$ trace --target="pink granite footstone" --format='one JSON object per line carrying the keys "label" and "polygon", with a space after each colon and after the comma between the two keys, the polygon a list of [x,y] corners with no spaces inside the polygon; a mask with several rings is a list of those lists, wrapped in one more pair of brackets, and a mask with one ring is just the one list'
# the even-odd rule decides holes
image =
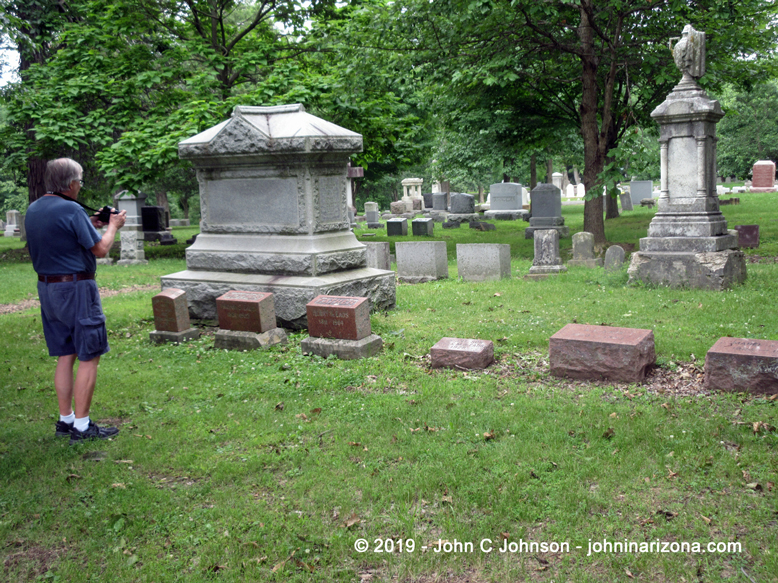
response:
{"label": "pink granite footstone", "polygon": [[155,323],[155,329],[158,331],[177,332],[182,332],[191,328],[186,295],[185,291],[175,288],[169,288],[152,297],[152,305]]}
{"label": "pink granite footstone", "polygon": [[369,311],[370,306],[368,297],[333,296],[319,295],[306,305],[308,325],[308,332],[311,337],[328,338],[351,340],[361,340],[371,335],[371,325]]}
{"label": "pink granite footstone", "polygon": [[484,369],[494,362],[494,349],[493,342],[479,339],[464,339],[444,337],[433,346],[430,351],[432,368],[479,369]]}
{"label": "pink granite footstone", "polygon": [[770,340],[724,337],[719,339],[706,354],[704,370],[704,386],[709,390],[717,390],[735,392],[747,392],[755,394],[778,394],[778,341]]}
{"label": "pink granite footstone", "polygon": [[217,313],[220,328],[224,330],[241,331],[260,333],[266,332],[277,327],[273,293],[231,290],[216,299]]}
{"label": "pink granite footstone", "polygon": [[653,330],[574,324],[568,324],[549,339],[549,355],[551,374],[555,376],[589,380],[607,380],[625,382],[637,382],[644,379],[648,368],[655,363],[655,352]]}

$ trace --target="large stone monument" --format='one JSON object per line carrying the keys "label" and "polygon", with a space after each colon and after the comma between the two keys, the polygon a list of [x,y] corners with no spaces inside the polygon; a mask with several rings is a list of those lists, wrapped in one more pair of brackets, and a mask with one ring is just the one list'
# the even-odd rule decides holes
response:
{"label": "large stone monument", "polygon": [[753,165],[752,174],[753,181],[750,190],[752,192],[773,192],[776,190],[775,185],[775,179],[776,167],[775,163],[769,160],[762,160],[757,162]]}
{"label": "large stone monument", "polygon": [[[121,247],[119,265],[147,264],[149,262],[145,259],[144,240],[145,242],[142,223],[142,209],[145,203],[146,195],[140,192],[137,195],[125,190],[115,196],[114,201],[119,211],[127,210],[126,222],[120,233],[120,243]],[[185,293],[181,296],[185,298]]]}
{"label": "large stone monument", "polygon": [[21,235],[20,229],[21,213],[17,210],[9,210],[6,214],[6,225],[4,233],[4,237],[20,237]]}
{"label": "large stone monument", "polygon": [[423,208],[423,199],[421,189],[424,180],[420,178],[406,178],[401,181],[403,188],[403,195],[402,200],[405,204],[405,212],[414,212],[414,200],[418,199],[422,201],[420,208]]}
{"label": "large stone monument", "polygon": [[490,186],[490,209],[484,213],[485,218],[489,219],[506,220],[515,220],[523,218],[530,213],[522,208],[523,204],[522,197],[522,185],[517,183],[497,183]]}
{"label": "large stone monument", "polygon": [[676,64],[683,74],[681,81],[651,115],[660,124],[661,193],[658,202],[658,210],[649,226],[647,237],[640,239],[640,251],[633,254],[629,270],[630,282],[640,281],[647,283],[714,290],[725,289],[746,279],[746,266],[743,252],[737,248],[737,236],[728,232],[726,220],[720,211],[716,187],[716,125],[723,115],[719,102],[709,98],[695,81],[705,74],[705,34],[687,25],[680,40],[673,49]]}
{"label": "large stone monument", "polygon": [[561,214],[561,190],[552,184],[540,183],[531,192],[531,215],[529,221],[531,227],[525,228],[525,239],[532,239],[536,230],[556,230],[561,238],[570,236],[569,227],[565,226],[565,222]]}
{"label": "large stone monument", "polygon": [[363,136],[306,113],[301,104],[268,107],[236,106],[231,118],[179,144],[179,156],[194,163],[200,188],[201,232],[192,246],[186,250],[187,270],[162,277],[162,288],[175,287],[186,291],[192,316],[211,319],[216,318],[216,298],[231,290],[273,292],[278,325],[291,328],[307,327],[306,304],[319,295],[368,296],[373,311],[395,307],[395,273],[366,267],[366,250],[349,228],[346,193],[348,156],[361,150]]}

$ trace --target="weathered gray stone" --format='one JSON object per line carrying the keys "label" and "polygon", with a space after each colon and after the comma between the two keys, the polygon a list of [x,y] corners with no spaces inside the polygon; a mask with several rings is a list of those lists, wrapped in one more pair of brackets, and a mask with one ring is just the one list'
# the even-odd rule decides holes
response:
{"label": "weathered gray stone", "polygon": [[653,185],[653,181],[649,180],[643,180],[639,181],[630,181],[630,199],[633,205],[639,205],[643,199],[652,199]]}
{"label": "weathered gray stone", "polygon": [[410,283],[419,283],[448,278],[448,263],[445,241],[431,241],[429,242],[399,242],[395,245],[397,269],[397,277],[402,281]]}
{"label": "weathered gray stone", "polygon": [[439,193],[433,193],[433,210],[440,211],[447,211],[447,195],[444,191]]}
{"label": "weathered gray stone", "polygon": [[552,229],[550,230],[539,230],[534,233],[534,255],[533,264],[529,272],[528,276],[541,276],[566,272],[567,268],[562,264],[559,252],[559,234],[557,230]]}
{"label": "weathered gray stone", "polygon": [[367,267],[382,270],[390,270],[390,242],[370,242],[364,244],[366,247]]}
{"label": "weathered gray stone", "polygon": [[185,226],[190,226],[190,219],[170,219],[169,223],[171,227],[178,226],[178,227]]}
{"label": "weathered gray stone", "polygon": [[585,231],[574,234],[572,238],[573,250],[573,259],[567,263],[571,266],[582,266],[591,268],[603,265],[603,258],[595,258],[594,245],[594,234]]}
{"label": "weathered gray stone", "polygon": [[522,185],[517,183],[498,183],[490,185],[490,211],[517,211],[522,209]]}
{"label": "weathered gray stone", "polygon": [[195,328],[190,328],[181,332],[163,331],[154,330],[150,332],[149,337],[150,341],[158,344],[167,343],[180,343],[196,339],[200,337],[200,331]]}
{"label": "weathered gray stone", "polygon": [[442,223],[442,227],[445,229],[461,228],[461,222],[459,221],[446,221]]}
{"label": "weathered gray stone", "polygon": [[372,357],[379,353],[382,347],[383,341],[377,334],[371,334],[360,340],[350,340],[314,337],[307,337],[301,341],[301,349],[304,354],[311,354],[326,358],[332,354],[343,360],[352,360]]}
{"label": "weathered gray stone", "polygon": [[528,219],[529,215],[529,211],[521,209],[522,210],[506,211],[501,211],[489,210],[484,213],[484,218],[488,220],[520,220]]}
{"label": "weathered gray stone", "polygon": [[474,196],[463,193],[452,193],[450,200],[450,212],[454,214],[472,214],[475,210]]}
{"label": "weathered gray stone", "polygon": [[245,331],[223,330],[219,330],[215,333],[214,340],[214,349],[236,350],[240,351],[245,350],[251,350],[286,344],[288,340],[284,328],[274,328],[262,333],[258,333]]}
{"label": "weathered gray stone", "polygon": [[9,210],[6,214],[6,225],[4,233],[4,237],[21,237],[20,227],[21,213],[17,210]]}
{"label": "weathered gray stone", "polygon": [[497,226],[491,223],[476,221],[469,221],[469,228],[474,230],[485,231],[495,231]]}
{"label": "weathered gray stone", "polygon": [[633,211],[633,206],[631,198],[631,193],[628,192],[620,194],[620,199],[622,211]]}
{"label": "weathered gray stone", "polygon": [[405,203],[401,201],[396,201],[391,203],[390,204],[390,210],[393,215],[397,215],[405,213],[406,211]]}
{"label": "weathered gray stone", "polygon": [[424,203],[424,208],[427,209],[433,209],[433,193],[424,193],[426,194],[422,194],[422,196]]}
{"label": "weathered gray stone", "polygon": [[458,276],[467,281],[478,281],[499,280],[511,277],[510,244],[456,244]]}
{"label": "weathered gray stone", "polygon": [[558,232],[559,237],[565,237],[569,236],[569,227],[564,225],[564,219],[561,215],[561,190],[552,184],[540,183],[531,192],[532,209],[531,216],[529,220],[530,226],[525,229],[525,239],[533,238],[535,232],[539,230],[548,230],[552,229]]}
{"label": "weathered gray stone", "polygon": [[[683,79],[651,115],[660,125],[660,149],[661,181],[658,209],[649,226],[647,237],[640,239],[640,251],[632,254],[632,264],[629,269],[630,281],[707,289],[725,289],[746,280],[746,267],[743,253],[736,250],[737,239],[728,232],[726,220],[720,211],[716,187],[716,125],[724,114],[718,101],[711,100],[689,72],[690,61],[702,64],[691,68],[704,73],[704,35],[687,24],[682,39],[674,47],[675,55],[693,55],[693,61],[676,58],[676,63],[683,72]],[[696,39],[701,44],[695,45],[688,39]]]}
{"label": "weathered gray stone", "polygon": [[146,264],[149,262],[145,259],[144,242],[144,238],[142,232],[133,229],[127,230],[122,229],[120,232],[120,260],[116,263],[119,265],[125,265]]}
{"label": "weathered gray stone", "polygon": [[611,245],[606,251],[604,265],[606,271],[612,272],[621,270],[625,259],[625,251],[621,246],[615,245]]}
{"label": "weathered gray stone", "polygon": [[478,221],[480,218],[480,214],[476,213],[462,214],[456,214],[450,213],[446,215],[446,219],[450,222],[465,222]]}
{"label": "weathered gray stone", "polygon": [[407,236],[408,232],[408,218],[393,218],[386,221],[387,229],[387,236]]}
{"label": "weathered gray stone", "polygon": [[414,219],[412,222],[412,232],[413,236],[434,236],[434,222],[432,218],[422,218],[420,219]]}

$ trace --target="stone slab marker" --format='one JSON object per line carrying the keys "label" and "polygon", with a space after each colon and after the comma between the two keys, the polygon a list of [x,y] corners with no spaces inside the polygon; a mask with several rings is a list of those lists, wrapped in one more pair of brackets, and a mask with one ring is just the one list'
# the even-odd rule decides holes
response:
{"label": "stone slab marker", "polygon": [[162,287],[185,288],[193,317],[213,319],[216,315],[216,298],[233,289],[274,293],[278,323],[293,329],[306,328],[306,303],[321,294],[369,296],[372,309],[384,310],[395,307],[395,273],[366,267],[366,249],[352,233],[348,213],[348,165],[350,156],[362,150],[362,135],[307,113],[301,103],[268,107],[236,106],[230,118],[178,144],[180,157],[195,166],[200,191],[201,231],[195,242],[186,251],[187,270],[162,277]]}
{"label": "stone slab marker", "polygon": [[444,337],[433,346],[430,351],[431,359],[431,368],[476,369],[485,369],[494,362],[494,349],[493,342],[479,339],[464,339]]}
{"label": "stone slab marker", "polygon": [[556,230],[539,230],[534,232],[534,255],[533,264],[526,278],[545,278],[546,276],[561,273],[567,271],[567,267],[562,264],[559,252],[559,232]]}
{"label": "stone slab marker", "polygon": [[155,330],[150,333],[150,340],[155,343],[174,342],[181,342],[197,338],[200,334],[199,330],[191,327],[186,294],[182,289],[169,288],[152,297],[152,303],[155,325]]}
{"label": "stone slab marker", "polygon": [[621,270],[625,260],[625,251],[620,245],[611,245],[606,251],[604,265],[606,271],[612,272]]}
{"label": "stone slab marker", "polygon": [[759,247],[760,230],[759,225],[737,225],[733,227],[738,233],[738,246],[741,248],[755,248]]}
{"label": "stone slab marker", "polygon": [[522,185],[517,183],[495,183],[490,186],[490,209],[484,213],[485,218],[499,220],[517,220],[529,214],[522,209]]}
{"label": "stone slab marker", "polygon": [[421,283],[448,278],[448,263],[446,245],[445,241],[431,241],[429,242],[399,242],[395,244],[397,271],[397,278],[407,283]]}
{"label": "stone slab marker", "polygon": [[473,214],[475,211],[475,196],[464,193],[451,193],[449,210],[453,214]]}
{"label": "stone slab marker", "polygon": [[603,265],[603,258],[595,258],[594,243],[594,234],[583,231],[573,235],[572,239],[573,247],[573,259],[568,262],[568,266],[580,266],[592,268]]}
{"label": "stone slab marker", "polygon": [[325,358],[332,354],[346,360],[370,357],[378,353],[382,346],[382,339],[371,331],[369,300],[365,297],[349,297],[320,295],[306,305],[310,336],[301,342],[301,348],[304,353],[311,353]]}
{"label": "stone slab marker", "polygon": [[639,205],[643,199],[651,199],[653,190],[653,181],[649,180],[645,180],[641,181],[630,181],[630,198],[633,205]]}
{"label": "stone slab marker", "polygon": [[412,232],[413,236],[434,236],[434,222],[432,218],[421,218],[419,219],[414,219],[412,222]]}
{"label": "stone slab marker", "polygon": [[216,303],[220,330],[215,335],[214,347],[219,349],[246,350],[280,344],[285,344],[287,340],[285,331],[277,327],[274,298],[273,293],[248,291],[232,290],[215,299]]}
{"label": "stone slab marker", "polygon": [[648,368],[655,363],[654,337],[652,330],[573,324],[568,324],[550,338],[549,345],[550,373],[555,376],[589,380],[607,380],[623,382],[637,382],[644,379]]}
{"label": "stone slab marker", "polygon": [[622,209],[622,211],[632,211],[634,207],[631,198],[631,193],[622,193],[619,195]]}
{"label": "stone slab marker", "polygon": [[407,236],[408,232],[408,222],[406,218],[394,218],[386,220],[387,230],[387,236]]}
{"label": "stone slab marker", "polygon": [[770,192],[775,191],[775,177],[776,167],[774,162],[767,160],[763,160],[755,163],[752,170],[752,184],[750,188],[750,192]]}
{"label": "stone slab marker", "polygon": [[704,369],[704,384],[707,389],[735,392],[747,392],[755,394],[778,394],[778,341],[769,340],[732,338],[720,338],[706,354]]}
{"label": "stone slab marker", "polygon": [[537,185],[531,192],[531,216],[529,220],[530,226],[525,229],[525,239],[533,238],[534,233],[539,230],[547,230],[552,229],[558,231],[559,237],[566,237],[570,235],[569,227],[565,226],[565,222],[561,214],[561,190],[552,184],[541,183]]}
{"label": "stone slab marker", "polygon": [[406,211],[405,203],[401,201],[395,201],[390,204],[390,213],[397,215],[404,214]]}
{"label": "stone slab marker", "polygon": [[4,233],[4,237],[20,237],[20,221],[21,213],[16,210],[9,210],[6,214],[6,225]]}
{"label": "stone slab marker", "polygon": [[390,259],[390,242],[370,242],[364,243],[366,247],[367,267],[384,270],[389,270],[391,262]]}
{"label": "stone slab marker", "polygon": [[511,277],[511,260],[509,244],[456,244],[458,276],[467,281],[484,281],[505,279]]}
{"label": "stone slab marker", "polygon": [[447,211],[447,193],[443,192],[438,193],[433,193],[433,210],[443,212]]}

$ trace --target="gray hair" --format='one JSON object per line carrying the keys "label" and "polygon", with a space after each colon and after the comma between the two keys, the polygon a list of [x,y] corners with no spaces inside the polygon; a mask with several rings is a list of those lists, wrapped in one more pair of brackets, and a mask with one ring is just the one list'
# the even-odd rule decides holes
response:
{"label": "gray hair", "polygon": [[69,190],[72,181],[81,179],[83,172],[81,165],[75,161],[69,158],[61,158],[48,162],[44,178],[45,187],[48,192],[63,192]]}

